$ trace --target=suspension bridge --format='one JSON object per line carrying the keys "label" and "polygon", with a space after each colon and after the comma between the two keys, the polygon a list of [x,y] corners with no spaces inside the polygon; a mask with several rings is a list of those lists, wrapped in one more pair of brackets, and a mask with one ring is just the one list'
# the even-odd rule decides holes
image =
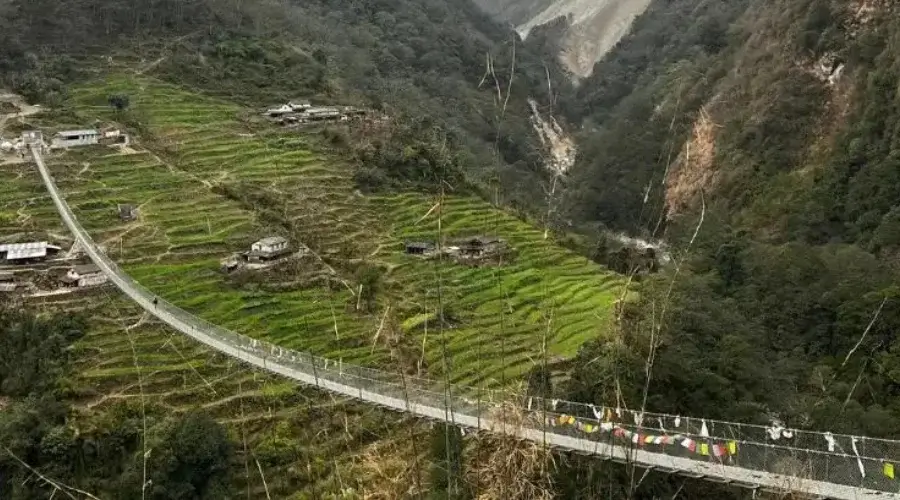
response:
{"label": "suspension bridge", "polygon": [[[745,424],[597,406],[581,403],[514,396],[498,391],[454,385],[347,364],[284,348],[239,334],[210,323],[154,295],[132,279],[96,245],[63,198],[43,160],[39,135],[30,144],[31,152],[44,183],[62,219],[89,257],[125,295],[167,325],[215,350],[246,363],[317,388],[379,406],[468,429],[500,433],[557,449],[629,464],[645,469],[726,483],[759,491],[791,492],[817,498],[852,500],[900,499],[900,478],[894,479],[894,466],[900,467],[900,441]],[[518,418],[508,419],[511,403]]]}

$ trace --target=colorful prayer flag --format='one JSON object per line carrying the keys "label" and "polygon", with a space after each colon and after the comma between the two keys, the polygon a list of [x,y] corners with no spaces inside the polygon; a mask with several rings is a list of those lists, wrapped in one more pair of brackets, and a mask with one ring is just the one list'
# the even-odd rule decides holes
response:
{"label": "colorful prayer flag", "polygon": [[571,425],[575,424],[575,418],[571,416],[569,416],[568,419],[568,423]]}
{"label": "colorful prayer flag", "polygon": [[737,453],[737,442],[735,441],[730,441],[728,444],[728,450],[729,454],[734,455],[738,454]]}
{"label": "colorful prayer flag", "polygon": [[706,443],[701,443],[700,446],[700,454],[704,456],[708,456],[709,454],[709,445]]}
{"label": "colorful prayer flag", "polygon": [[626,430],[620,427],[616,427],[614,431],[614,435],[617,437],[621,437],[625,436]]}
{"label": "colorful prayer flag", "polygon": [[632,442],[633,444],[637,444],[642,440],[642,436],[638,433],[634,433],[632,437]]}
{"label": "colorful prayer flag", "polygon": [[888,462],[884,463],[884,475],[890,479],[894,479],[895,477],[894,464],[892,463],[886,463]]}
{"label": "colorful prayer flag", "polygon": [[692,452],[695,452],[696,448],[696,442],[689,438],[685,438],[681,443],[682,446]]}
{"label": "colorful prayer flag", "polygon": [[718,444],[714,444],[712,447],[713,455],[716,457],[721,457],[725,455],[726,451],[724,446]]}
{"label": "colorful prayer flag", "polygon": [[644,438],[644,443],[647,444],[653,444],[654,442],[655,436],[649,435],[645,437]]}
{"label": "colorful prayer flag", "polygon": [[567,416],[563,415],[558,416],[558,420],[559,424],[563,425],[564,424],[567,422]]}

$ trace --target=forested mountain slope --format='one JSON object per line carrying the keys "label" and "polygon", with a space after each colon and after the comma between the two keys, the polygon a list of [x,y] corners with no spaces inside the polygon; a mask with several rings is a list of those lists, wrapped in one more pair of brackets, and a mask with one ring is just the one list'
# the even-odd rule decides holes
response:
{"label": "forested mountain slope", "polygon": [[108,0],[80,0],[71,3],[57,0],[0,0],[0,82],[32,99],[59,102],[64,96],[66,84],[110,65],[127,64],[143,72],[259,107],[296,97],[349,102],[384,109],[401,124],[413,120],[418,131],[438,125],[447,144],[435,146],[453,152],[453,163],[475,183],[487,188],[500,179],[502,196],[510,202],[529,206],[529,200],[541,199],[542,159],[539,144],[532,132],[526,98],[549,102],[548,88],[558,94],[567,92],[567,80],[552,57],[545,58],[518,42],[513,30],[493,21],[469,1],[352,0],[303,2],[212,0],[143,0],[135,2]]}
{"label": "forested mountain slope", "polygon": [[640,405],[647,382],[647,406],[655,410],[764,422],[777,417],[796,425],[872,435],[897,436],[900,407],[896,332],[900,326],[900,294],[897,258],[900,244],[900,12],[892,2],[811,0],[728,2],[685,0],[653,3],[632,32],[600,65],[568,110],[569,118],[583,122],[582,153],[573,173],[568,209],[573,221],[665,236],[674,249],[674,266],[641,284],[641,300],[627,307],[621,322],[624,345],[589,348],[572,390],[580,397],[615,401],[618,396]]}
{"label": "forested mountain slope", "polygon": [[[767,424],[776,418],[791,426],[896,438],[900,433],[900,344],[895,333],[900,330],[900,10],[895,2],[872,0],[821,0],[733,1],[678,0],[653,2],[628,36],[600,64],[567,107],[568,119],[582,124],[579,161],[573,168],[567,202],[569,220],[589,231],[599,226],[667,239],[675,260],[666,270],[637,284],[642,298],[625,306],[620,322],[622,344],[597,343],[583,350],[568,396],[680,414],[700,415]],[[587,470],[573,482],[572,491],[605,491],[612,483],[586,485],[591,477]]]}

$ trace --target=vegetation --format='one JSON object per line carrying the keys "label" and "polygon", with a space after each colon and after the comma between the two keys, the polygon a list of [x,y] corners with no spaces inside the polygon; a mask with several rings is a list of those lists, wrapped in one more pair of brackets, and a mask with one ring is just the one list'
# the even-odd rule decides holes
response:
{"label": "vegetation", "polygon": [[[413,126],[426,115],[448,137],[462,172],[476,184],[487,185],[498,177],[517,188],[506,190],[505,197],[524,207],[540,207],[541,160],[528,118],[527,97],[549,102],[548,87],[561,94],[571,89],[555,59],[518,42],[514,32],[493,22],[472,3],[435,0],[357,0],[297,2],[210,0],[120,2],[116,0],[83,0],[64,6],[72,15],[59,16],[60,0],[1,0],[0,5],[0,81],[31,99],[45,99],[58,104],[66,96],[68,83],[83,80],[93,68],[125,67],[258,107],[302,97],[325,102],[347,102],[386,111],[396,121]],[[493,72],[486,73],[488,59]]]}
{"label": "vegetation", "polygon": [[[590,127],[583,138],[587,150],[575,168],[568,211],[583,228],[614,227],[645,235],[665,236],[674,254],[673,264],[639,284],[639,298],[626,304],[621,325],[622,344],[592,342],[581,351],[565,393],[573,398],[610,404],[622,400],[658,411],[768,424],[774,417],[798,427],[895,438],[898,411],[894,331],[898,328],[897,248],[892,235],[896,227],[896,143],[897,93],[896,85],[898,25],[896,7],[887,3],[838,2],[807,0],[796,2],[654,2],[624,41],[601,62],[574,102],[588,104],[584,110],[568,106],[568,115]],[[588,468],[573,469],[567,478],[580,494],[611,494],[609,489],[634,482],[599,478],[590,486]],[[670,497],[680,485],[660,483],[644,493]],[[721,492],[685,493],[690,498],[714,498]]]}
{"label": "vegetation", "polygon": [[[51,171],[82,223],[126,270],[157,293],[215,322],[256,337],[350,362],[417,371],[462,382],[495,386],[513,383],[539,362],[545,338],[548,358],[574,355],[582,342],[598,333],[595,321],[567,322],[592,309],[603,323],[618,292],[619,281],[595,264],[544,239],[543,232],[473,196],[447,194],[441,213],[446,238],[486,233],[503,235],[517,250],[515,259],[501,267],[473,268],[403,256],[399,246],[406,238],[438,238],[434,195],[409,193],[362,196],[355,190],[354,164],[328,152],[329,145],[318,134],[292,135],[247,118],[244,108],[148,78],[118,75],[72,89],[70,109],[33,118],[32,125],[63,128],[98,119],[140,124],[135,150],[116,151],[98,147],[48,157]],[[391,446],[407,460],[408,485],[429,485],[428,445],[410,446],[409,436],[426,436],[418,426],[396,428],[396,418],[373,409],[353,408],[243,369],[144,319],[122,300],[104,295],[94,298],[74,296],[49,301],[48,308],[102,307],[113,312],[78,343],[76,371],[70,378],[82,428],[114,427],[118,419],[127,419],[128,454],[104,483],[85,474],[76,482],[93,492],[116,491],[131,497],[140,483],[143,426],[139,401],[146,402],[147,448],[165,447],[174,425],[164,415],[206,414],[227,426],[232,454],[228,484],[237,492],[247,487],[264,496],[263,476],[256,472],[257,460],[273,493],[302,491],[314,495],[350,489],[364,493],[382,481],[365,459],[371,447]],[[271,279],[286,287],[236,287],[219,271],[219,259],[247,247],[254,239],[274,233],[288,235],[293,243],[306,243],[314,252],[297,276],[282,272]],[[21,235],[22,228],[43,239],[50,232],[66,234],[34,171],[8,165],[11,182],[4,185],[0,210],[11,215],[2,235]],[[150,455],[148,477],[173,470],[195,458]],[[115,205],[125,202],[140,206],[138,220],[120,221]],[[442,275],[443,321],[438,322],[435,273]],[[201,486],[188,479],[164,488],[168,492],[199,490]],[[109,95],[129,95],[130,105],[120,112],[109,105]],[[216,458],[221,440],[204,446]],[[442,352],[447,352],[451,363],[441,364]],[[403,445],[389,444],[402,435]],[[361,283],[366,294],[355,297]],[[544,312],[551,303],[552,321]],[[491,333],[502,327],[503,337]]]}
{"label": "vegetation", "polygon": [[[0,0],[0,73],[6,86],[56,106],[30,124],[53,128],[114,119],[138,137],[136,150],[87,149],[51,158],[53,173],[86,228],[132,275],[156,293],[216,323],[258,338],[354,363],[491,387],[526,382],[532,393],[764,424],[777,417],[793,426],[878,436],[897,436],[900,305],[900,197],[898,123],[900,15],[892,5],[818,0],[654,1],[629,34],[575,91],[548,60],[563,22],[539,29],[525,45],[475,11],[472,3],[396,0],[286,3],[213,0],[131,2],[80,0],[70,16],[54,15],[59,1]],[[243,493],[353,498],[378,484],[393,498],[432,492],[436,498],[466,497],[472,484],[492,490],[487,480],[467,480],[470,441],[455,432],[396,425],[397,417],[331,400],[238,367],[155,325],[121,300],[98,291],[97,296],[38,299],[45,311],[78,311],[98,304],[114,312],[85,324],[76,318],[5,312],[0,392],[7,407],[0,413],[1,497],[49,497],[58,485],[26,479],[27,464],[66,484],[117,497],[218,498]],[[535,210],[544,204],[542,171],[526,114],[530,95],[558,111],[578,130],[579,158],[565,184],[563,219],[583,235],[567,240],[616,270],[647,275],[627,294],[619,277],[557,244],[551,234],[498,208],[510,204]],[[555,472],[517,452],[497,477],[530,464],[525,485],[566,497],[721,497],[724,490],[652,476],[638,488],[627,470],[573,459]],[[274,129],[256,117],[256,107],[297,97],[365,105],[389,115],[388,124],[368,135],[333,127],[308,135]],[[65,234],[33,171],[0,164],[7,180],[0,188],[0,237]],[[225,279],[218,260],[269,234],[281,234],[312,249],[301,265],[276,269],[257,281]],[[446,241],[479,233],[504,237],[516,251],[498,264],[475,266],[405,255],[398,250],[404,241]],[[590,239],[604,228],[666,239],[673,259],[659,269],[648,254]],[[141,206],[138,221],[120,222],[113,208],[123,201]],[[520,450],[498,446],[473,447],[478,460]],[[387,447],[390,457],[370,464]]]}

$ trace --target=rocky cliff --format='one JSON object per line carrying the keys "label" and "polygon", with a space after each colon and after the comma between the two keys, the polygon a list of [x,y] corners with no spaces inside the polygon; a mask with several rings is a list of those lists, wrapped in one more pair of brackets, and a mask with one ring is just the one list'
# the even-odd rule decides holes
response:
{"label": "rocky cliff", "polygon": [[513,24],[522,37],[527,37],[532,29],[560,18],[567,18],[567,29],[558,43],[561,49],[560,60],[575,77],[585,77],[591,74],[595,63],[601,59],[628,31],[634,19],[646,9],[651,0],[476,0],[479,6],[487,12],[499,19]]}

